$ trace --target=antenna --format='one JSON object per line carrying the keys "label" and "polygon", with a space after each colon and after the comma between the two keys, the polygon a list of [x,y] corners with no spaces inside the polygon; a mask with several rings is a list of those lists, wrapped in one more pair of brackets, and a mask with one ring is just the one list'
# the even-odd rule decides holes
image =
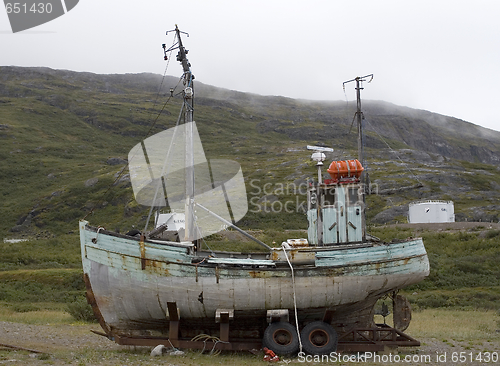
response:
{"label": "antenna", "polygon": [[316,166],[318,167],[318,184],[322,184],[322,176],[321,167],[323,166],[323,162],[326,158],[326,156],[324,152],[331,152],[335,151],[331,148],[307,145],[306,148],[309,150],[313,150],[314,152],[311,157],[312,160],[316,162]]}
{"label": "antenna", "polygon": [[331,152],[335,151],[331,148],[316,146],[307,145],[306,147],[308,150],[312,150],[320,152]]}
{"label": "antenna", "polygon": [[[358,137],[358,162],[359,160],[364,167],[363,141],[362,130],[362,119],[365,119],[361,110],[361,100],[360,91],[364,89],[361,83],[365,81],[369,77],[368,83],[373,80],[373,74],[369,74],[361,77],[357,77],[353,79],[343,82],[343,88],[345,92],[345,84],[355,81],[356,83],[357,105],[357,109],[355,115],[357,117]],[[363,183],[365,181],[362,179]]]}

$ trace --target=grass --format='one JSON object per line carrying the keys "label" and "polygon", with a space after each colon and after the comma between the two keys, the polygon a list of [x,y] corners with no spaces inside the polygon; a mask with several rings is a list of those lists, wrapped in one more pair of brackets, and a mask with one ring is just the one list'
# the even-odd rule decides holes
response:
{"label": "grass", "polygon": [[476,341],[491,339],[500,339],[500,335],[497,331],[500,327],[500,314],[496,311],[476,311],[433,309],[426,309],[426,310],[412,313],[412,321],[406,332],[417,338],[427,338],[446,339]]}
{"label": "grass", "polygon": [[46,307],[53,308],[52,310],[46,309],[35,309],[37,306],[33,306],[31,311],[19,311],[23,304],[19,304],[17,308],[11,304],[8,306],[0,304],[0,321],[4,321],[28,324],[54,325],[55,324],[73,324],[77,323],[73,317],[67,312],[61,309],[54,309],[54,308],[53,304],[41,304],[40,307]]}
{"label": "grass", "polygon": [[431,266],[431,275],[413,289],[425,289],[429,290],[444,289],[452,289],[500,286],[500,268],[497,264],[500,258],[500,235],[498,230],[486,230],[448,232],[414,231],[408,228],[386,227],[372,227],[370,232],[384,240],[388,240],[392,238],[403,239],[409,237],[421,236],[427,249]]}
{"label": "grass", "polygon": [[[493,340],[500,341],[500,312],[492,310],[457,310],[438,308],[413,311],[410,326],[404,332],[417,339],[428,338],[433,338],[447,342],[451,340],[458,341],[466,341],[474,344],[484,341],[489,341]],[[375,315],[375,323],[384,323],[382,315]],[[386,319],[386,323],[392,325],[392,313]]]}

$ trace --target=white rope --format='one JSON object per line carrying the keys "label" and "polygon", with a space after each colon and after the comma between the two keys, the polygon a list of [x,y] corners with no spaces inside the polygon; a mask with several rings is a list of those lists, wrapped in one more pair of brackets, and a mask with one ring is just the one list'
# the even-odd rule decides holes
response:
{"label": "white rope", "polygon": [[291,270],[292,280],[293,298],[294,302],[294,306],[295,320],[297,333],[299,344],[299,352],[302,353],[302,343],[301,341],[299,328],[297,311],[296,298],[295,282],[294,275],[294,270],[292,265],[288,257],[285,247],[284,243],[282,243],[282,248],[284,252],[286,258]]}

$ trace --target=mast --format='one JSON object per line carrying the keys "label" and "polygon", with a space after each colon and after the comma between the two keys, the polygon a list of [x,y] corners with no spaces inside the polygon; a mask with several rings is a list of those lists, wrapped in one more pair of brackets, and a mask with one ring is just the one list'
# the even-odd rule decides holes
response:
{"label": "mast", "polygon": [[[364,168],[365,167],[364,154],[364,147],[362,125],[362,121],[364,118],[363,114],[361,110],[361,92],[364,88],[362,86],[362,82],[366,81],[366,78],[371,77],[367,82],[371,82],[373,78],[373,74],[369,74],[362,77],[357,77],[354,79],[342,83],[345,91],[345,84],[355,81],[356,85],[355,89],[356,91],[357,107],[355,115],[357,121],[358,141],[358,160]],[[366,194],[369,190],[367,182],[368,181],[367,176],[366,169],[361,174],[360,180],[361,182],[363,207],[362,209],[363,213],[362,217],[363,233],[363,241],[365,241],[366,235]]]}
{"label": "mast", "polygon": [[[175,30],[178,41],[178,47],[179,51],[177,55],[177,60],[181,63],[183,70],[183,83],[184,87],[183,96],[184,120],[186,129],[185,132],[186,139],[185,144],[185,178],[186,182],[185,203],[185,232],[184,241],[192,242],[195,237],[195,216],[194,212],[195,180],[194,163],[193,140],[193,123],[194,89],[193,84],[194,76],[190,69],[191,65],[187,58],[188,51],[183,45],[181,37],[181,33],[188,35],[187,33],[180,31],[176,24]],[[166,60],[166,53],[172,49],[166,50],[166,46],[163,45]]]}
{"label": "mast", "polygon": [[[343,83],[344,91],[345,89],[345,84],[355,81],[356,85],[355,90],[356,90],[357,108],[355,114],[356,119],[357,123],[358,139],[358,161],[364,166],[363,136],[362,131],[362,121],[364,118],[363,114],[361,110],[361,92],[364,88],[362,86],[362,82],[366,81],[366,78],[370,77],[370,80],[367,82],[371,82],[373,78],[373,74],[369,74],[362,77],[357,77],[354,79],[347,81]],[[365,184],[364,177],[365,173],[363,171],[362,175],[361,180]]]}
{"label": "mast", "polygon": [[361,82],[359,77],[355,78],[356,84],[356,88],[357,106],[356,115],[357,119],[358,141],[358,161],[360,161],[361,165],[364,166],[364,155],[363,146],[362,123],[361,100],[360,93],[362,89]]}

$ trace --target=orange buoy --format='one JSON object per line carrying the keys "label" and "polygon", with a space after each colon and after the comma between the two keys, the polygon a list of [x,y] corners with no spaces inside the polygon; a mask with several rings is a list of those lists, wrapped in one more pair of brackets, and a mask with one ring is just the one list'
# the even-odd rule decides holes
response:
{"label": "orange buoy", "polygon": [[354,178],[358,179],[361,175],[361,174],[364,169],[361,164],[357,159],[353,159],[355,160],[335,161],[332,162],[327,170],[331,177],[334,181],[338,181],[344,178]]}

